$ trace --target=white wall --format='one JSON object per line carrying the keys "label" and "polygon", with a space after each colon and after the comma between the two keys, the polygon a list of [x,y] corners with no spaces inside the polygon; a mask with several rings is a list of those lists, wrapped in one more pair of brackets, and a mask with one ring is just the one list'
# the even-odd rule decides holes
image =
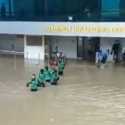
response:
{"label": "white wall", "polygon": [[[45,53],[44,46],[44,41],[42,40],[45,40],[41,38],[43,37],[37,38],[39,37],[32,37],[34,36],[30,37],[29,35],[30,39],[29,40],[33,42],[34,45],[28,45],[27,43],[29,42],[26,36],[25,37],[24,41],[25,40],[24,54],[24,58],[27,59],[40,60],[44,60]],[[41,45],[37,45],[37,42],[41,43],[39,44]],[[36,42],[36,46],[35,44]]]}
{"label": "white wall", "polygon": [[40,60],[44,60],[44,53],[43,55],[44,51],[43,53],[43,47],[41,46],[28,46],[24,49],[26,49],[25,52],[25,57],[24,55],[25,59],[33,59]]}
{"label": "white wall", "polygon": [[19,36],[21,35],[15,36],[17,35],[0,35],[0,52],[10,54],[12,53],[12,55],[15,50],[16,52],[16,53],[20,55],[24,55],[24,58],[29,59],[45,60],[44,59],[44,46],[42,44],[42,37],[27,37],[31,39],[29,40],[32,41],[37,45],[27,45],[25,44],[24,46],[24,42],[25,40],[23,35]]}
{"label": "white wall", "polygon": [[63,51],[67,58],[69,58],[76,59],[77,57],[77,42],[76,37],[51,37],[50,41],[48,42],[51,42],[52,47],[53,51],[57,45],[59,49],[59,51]]}
{"label": "white wall", "polygon": [[[24,41],[23,37],[18,37],[15,35],[0,35],[0,50],[5,50],[12,51],[16,50],[16,52],[20,52],[23,53],[24,51]],[[13,48],[14,45],[15,48]]]}

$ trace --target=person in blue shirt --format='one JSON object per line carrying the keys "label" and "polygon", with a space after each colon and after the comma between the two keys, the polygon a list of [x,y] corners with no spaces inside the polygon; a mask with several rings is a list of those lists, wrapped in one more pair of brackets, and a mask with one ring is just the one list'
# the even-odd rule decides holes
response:
{"label": "person in blue shirt", "polygon": [[98,65],[96,66],[101,67],[103,65],[105,65],[108,59],[109,52],[107,51],[109,50],[102,49],[104,50],[100,50],[98,51],[96,57],[97,55],[97,63]]}
{"label": "person in blue shirt", "polygon": [[108,56],[108,51],[106,50],[102,50],[101,55],[102,56],[101,59],[101,63],[104,64],[107,62]]}

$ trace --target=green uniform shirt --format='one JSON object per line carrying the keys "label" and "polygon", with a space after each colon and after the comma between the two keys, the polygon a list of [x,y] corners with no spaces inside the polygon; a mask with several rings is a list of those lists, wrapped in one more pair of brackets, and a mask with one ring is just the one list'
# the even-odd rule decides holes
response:
{"label": "green uniform shirt", "polygon": [[49,70],[44,69],[44,75],[45,81],[50,80],[51,80],[51,74]]}
{"label": "green uniform shirt", "polygon": [[42,74],[43,73],[39,73],[39,77],[38,78],[39,82],[41,82],[41,83],[45,81],[45,77],[44,73]]}
{"label": "green uniform shirt", "polygon": [[26,84],[28,85],[27,86],[31,85],[29,86],[31,86],[31,90],[37,90],[37,80],[35,79],[33,80],[32,80]]}
{"label": "green uniform shirt", "polygon": [[31,83],[31,90],[37,90],[37,83],[36,79],[34,80],[32,80]]}
{"label": "green uniform shirt", "polygon": [[57,72],[53,72],[52,75],[52,80],[51,78],[52,82],[59,80],[59,76],[58,76]]}
{"label": "green uniform shirt", "polygon": [[58,71],[61,72],[63,72],[64,68],[64,65],[60,63],[58,67]]}

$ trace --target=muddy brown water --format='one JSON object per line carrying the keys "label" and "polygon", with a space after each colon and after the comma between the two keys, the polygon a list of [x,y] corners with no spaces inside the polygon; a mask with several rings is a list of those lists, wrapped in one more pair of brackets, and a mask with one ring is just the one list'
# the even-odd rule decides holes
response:
{"label": "muddy brown water", "polygon": [[53,86],[47,87],[43,89],[41,88],[37,93],[31,93],[25,85],[34,71],[36,74],[43,65],[41,64],[29,64],[31,63],[25,64],[22,57],[15,60],[11,57],[5,57],[1,56],[0,59],[0,125],[124,125],[125,123],[125,66],[119,66],[115,67],[110,64],[104,69],[99,69],[93,65],[81,62],[77,62],[71,61],[67,64],[64,75],[59,82],[59,85],[55,87]]}

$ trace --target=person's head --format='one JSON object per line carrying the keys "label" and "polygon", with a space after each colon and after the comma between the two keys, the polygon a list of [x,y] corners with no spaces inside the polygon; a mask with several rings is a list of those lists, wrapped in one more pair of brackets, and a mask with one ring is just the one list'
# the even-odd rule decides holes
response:
{"label": "person's head", "polygon": [[33,81],[36,77],[36,75],[34,74],[32,74],[32,79]]}
{"label": "person's head", "polygon": [[44,70],[42,69],[41,68],[40,73],[43,74]]}
{"label": "person's head", "polygon": [[45,69],[48,70],[48,66],[45,66]]}

